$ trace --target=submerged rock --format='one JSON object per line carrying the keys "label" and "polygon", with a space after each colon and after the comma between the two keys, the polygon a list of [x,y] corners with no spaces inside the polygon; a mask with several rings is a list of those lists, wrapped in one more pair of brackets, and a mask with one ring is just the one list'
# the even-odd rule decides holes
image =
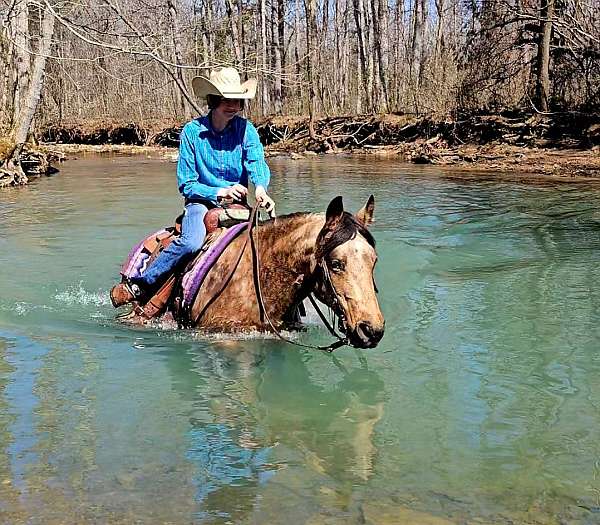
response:
{"label": "submerged rock", "polygon": [[413,525],[456,525],[457,522],[406,507],[402,505],[397,505],[389,503],[377,502],[370,502],[362,504],[362,511],[364,518],[364,522],[370,525],[390,525],[394,524]]}

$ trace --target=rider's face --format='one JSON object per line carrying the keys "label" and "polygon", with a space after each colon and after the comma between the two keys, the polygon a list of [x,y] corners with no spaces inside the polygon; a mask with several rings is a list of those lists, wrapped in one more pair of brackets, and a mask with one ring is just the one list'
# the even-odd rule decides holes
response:
{"label": "rider's face", "polygon": [[235,115],[241,111],[242,103],[240,99],[231,99],[223,98],[217,107],[214,111],[218,112],[221,116],[227,120],[231,120]]}

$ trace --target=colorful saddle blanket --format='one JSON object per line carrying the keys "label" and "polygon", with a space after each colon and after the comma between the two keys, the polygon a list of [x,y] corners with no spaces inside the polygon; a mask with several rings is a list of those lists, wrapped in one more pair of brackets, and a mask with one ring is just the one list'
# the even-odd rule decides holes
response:
{"label": "colorful saddle blanket", "polygon": [[132,249],[129,253],[126,260],[122,266],[120,273],[124,278],[133,278],[140,277],[146,269],[150,260],[154,253],[159,247],[161,243],[167,244],[166,240],[170,241],[174,234],[172,229],[161,229],[141,241],[136,245]]}
{"label": "colorful saddle blanket", "polygon": [[190,308],[206,276],[225,249],[241,232],[247,228],[248,222],[242,222],[223,230],[221,234],[204,250],[204,247],[182,279],[182,305],[185,310]]}
{"label": "colorful saddle blanket", "polygon": [[[159,230],[144,239],[133,247],[121,269],[121,275],[125,278],[139,278],[160,252],[168,246],[180,233],[181,216],[176,219],[175,226]],[[220,228],[229,228],[238,224],[247,224],[249,217],[249,211],[247,207],[241,205],[233,204],[225,208],[219,207],[209,210],[204,219],[207,235],[207,244],[214,241],[214,236],[209,235],[214,232],[218,232]],[[206,245],[201,250],[205,251]]]}
{"label": "colorful saddle blanket", "polygon": [[[154,317],[163,312],[174,290],[178,290],[178,296],[176,310],[181,313],[189,311],[204,280],[209,271],[229,244],[247,227],[248,222],[241,222],[227,228],[219,228],[208,235],[203,246],[194,259],[188,266],[181,279],[170,278],[143,307],[144,315],[148,318]],[[141,276],[156,257],[177,235],[173,229],[164,229],[156,232],[137,244],[131,251],[121,269],[121,274],[124,280]],[[180,286],[175,286],[178,281]]]}

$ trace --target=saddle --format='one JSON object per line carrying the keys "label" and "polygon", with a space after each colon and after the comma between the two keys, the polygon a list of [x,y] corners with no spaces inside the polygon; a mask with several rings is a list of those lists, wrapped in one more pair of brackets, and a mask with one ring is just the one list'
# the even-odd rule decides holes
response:
{"label": "saddle", "polygon": [[[180,287],[181,293],[179,304],[184,300],[183,305],[190,307],[189,300],[194,298],[204,277],[228,243],[232,241],[242,228],[232,228],[248,221],[250,211],[245,205],[231,204],[225,207],[217,207],[209,210],[205,216],[204,221],[207,233],[203,246],[187,267]],[[164,249],[168,247],[181,233],[182,214],[176,220],[174,226],[162,229],[146,237],[131,250],[121,269],[122,282],[127,282],[131,279],[142,275]],[[132,313],[151,319],[162,313],[173,294],[180,277],[177,273],[169,276],[157,292],[143,305],[135,304]],[[213,257],[206,257],[208,264],[199,265],[200,271],[193,272],[197,264],[209,254]],[[219,252],[210,249],[215,243],[221,247]],[[235,230],[227,235],[228,229]],[[217,242],[223,237],[223,243]]]}

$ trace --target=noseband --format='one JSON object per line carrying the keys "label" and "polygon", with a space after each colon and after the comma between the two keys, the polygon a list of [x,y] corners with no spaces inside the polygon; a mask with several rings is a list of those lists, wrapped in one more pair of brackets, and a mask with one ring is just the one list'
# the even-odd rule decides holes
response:
{"label": "noseband", "polygon": [[[331,274],[325,259],[328,254],[324,254],[319,261],[316,270],[319,268],[323,277],[323,282],[326,294],[330,296],[331,301],[331,305],[329,305],[332,311],[338,318],[338,329],[345,334],[347,330],[347,320],[341,303],[340,296],[335,287],[331,278]],[[317,313],[321,313],[318,307],[314,301],[314,293],[313,291],[307,296],[317,311]],[[313,290],[316,283],[316,277],[313,277]],[[334,333],[337,338],[342,339],[338,334]]]}

